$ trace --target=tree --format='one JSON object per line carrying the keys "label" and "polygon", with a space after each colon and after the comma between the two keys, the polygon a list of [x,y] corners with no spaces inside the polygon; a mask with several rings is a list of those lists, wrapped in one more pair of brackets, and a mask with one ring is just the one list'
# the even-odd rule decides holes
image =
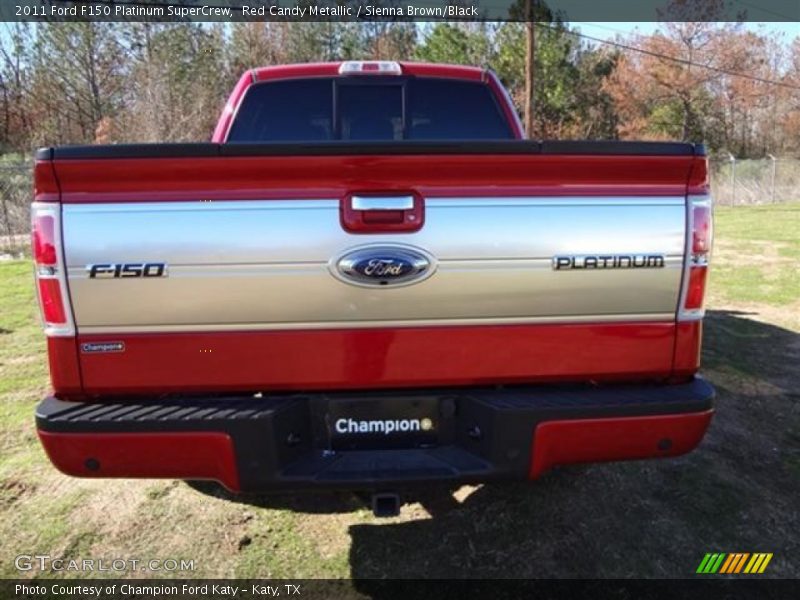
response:
{"label": "tree", "polygon": [[[564,24],[558,23],[550,25],[539,23],[535,40],[534,57],[534,71],[532,117],[533,129],[528,136],[535,138],[555,138],[564,136],[570,131],[576,119],[576,107],[579,71],[575,63],[579,46]],[[498,74],[511,93],[519,109],[524,109],[526,98],[526,82],[525,28],[522,24],[509,22],[500,27],[497,36],[497,54],[496,65]]]}
{"label": "tree", "polygon": [[784,81],[793,88],[785,88],[783,92],[781,118],[783,141],[782,146],[787,147],[800,156],[800,35],[794,39],[789,49],[788,68]]}
{"label": "tree", "polygon": [[209,27],[194,23],[138,23],[128,48],[130,69],[125,106],[115,117],[125,126],[118,128],[127,133],[136,132],[139,141],[174,141],[203,140],[209,138],[231,84],[230,70],[224,62],[224,33],[221,27]]}
{"label": "tree", "polygon": [[243,22],[230,24],[230,35],[227,39],[226,56],[228,66],[231,71],[231,78],[235,78],[248,69],[285,62],[285,54],[284,41],[286,29],[282,23],[266,22]]}
{"label": "tree", "polygon": [[119,107],[124,93],[124,62],[120,60],[122,49],[119,24],[92,22],[75,23],[43,23],[38,26],[38,34],[35,41],[30,96],[36,108],[37,129],[33,142],[44,141],[44,137],[52,142],[89,142],[93,140],[96,127],[103,118],[114,114]]}
{"label": "tree", "polygon": [[413,54],[416,43],[416,28],[414,23],[406,22],[376,21],[366,23],[357,28],[357,36],[360,40],[361,54],[360,58],[379,60],[406,60]]}
{"label": "tree", "polygon": [[574,121],[566,127],[565,137],[581,139],[616,139],[618,135],[618,118],[613,99],[604,89],[604,82],[614,71],[620,56],[618,52],[603,48],[583,47],[578,50],[576,55],[577,81],[574,91]]}
{"label": "tree", "polygon": [[437,23],[425,38],[423,44],[417,47],[415,57],[421,61],[454,64],[472,64],[470,53],[470,36],[462,29],[452,24],[444,23]]}
{"label": "tree", "polygon": [[2,132],[0,136],[0,144],[2,148],[16,151],[27,150],[27,141],[32,129],[32,123],[29,111],[29,82],[32,66],[32,33],[29,25],[22,23],[6,24],[6,36],[0,36],[0,95],[2,99]]}
{"label": "tree", "polygon": [[[532,96],[533,138],[633,138],[705,141],[713,151],[729,151],[741,157],[800,152],[800,37],[788,42],[775,35],[712,22],[667,23],[653,35],[619,38],[623,44],[643,50],[615,49],[581,42],[574,30],[548,13],[537,12],[533,95],[526,92],[525,24],[437,23],[419,32],[415,24],[402,22],[238,23],[228,25],[179,22],[9,24],[0,39],[0,149],[26,152],[38,144],[207,140],[232,85],[246,69],[264,65],[304,61],[381,59],[429,61],[494,67],[521,113]],[[672,10],[692,10],[694,3],[672,0]],[[517,0],[513,10],[523,10],[525,0]],[[538,12],[546,10],[542,2],[535,3]],[[725,0],[708,0],[712,8]]]}
{"label": "tree", "polygon": [[614,72],[608,79],[605,89],[615,101],[620,117],[620,132],[624,137],[669,138],[690,141],[703,141],[708,131],[709,111],[708,93],[709,85],[720,77],[719,69],[732,68],[735,59],[725,51],[723,38],[731,34],[731,27],[720,28],[716,23],[667,23],[664,30],[650,36],[633,36],[623,41],[628,45],[640,48],[647,53],[627,52],[620,57]]}
{"label": "tree", "polygon": [[791,120],[791,89],[780,85],[789,81],[783,53],[785,45],[772,36],[743,29],[733,24],[701,22],[697,23],[669,23],[653,36],[634,36],[621,40],[627,45],[643,49],[645,53],[626,51],[620,55],[614,71],[607,79],[603,89],[612,97],[618,116],[620,134],[624,137],[655,139],[676,139],[707,143],[713,151],[730,152],[738,156],[762,156],[798,146],[784,132]]}

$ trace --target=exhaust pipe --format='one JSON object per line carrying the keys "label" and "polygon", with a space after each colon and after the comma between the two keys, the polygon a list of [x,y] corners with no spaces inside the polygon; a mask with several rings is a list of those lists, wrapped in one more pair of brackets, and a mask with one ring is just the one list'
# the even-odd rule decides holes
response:
{"label": "exhaust pipe", "polygon": [[375,517],[391,517],[399,515],[400,511],[400,501],[398,493],[384,492],[372,494],[371,503],[372,510]]}

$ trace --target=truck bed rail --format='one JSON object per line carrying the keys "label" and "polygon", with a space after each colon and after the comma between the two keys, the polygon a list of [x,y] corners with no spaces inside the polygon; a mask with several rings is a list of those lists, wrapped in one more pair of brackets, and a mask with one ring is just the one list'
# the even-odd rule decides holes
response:
{"label": "truck bed rail", "polygon": [[706,156],[706,150],[702,144],[671,142],[608,141],[539,141],[521,140],[517,141],[436,142],[424,141],[347,142],[340,141],[305,143],[229,143],[225,144],[209,143],[170,143],[148,144],[88,145],[49,147],[39,149],[36,154],[36,160],[69,159],[169,158],[215,157],[226,156],[311,156],[364,155],[400,155],[439,154],[446,155],[511,154],[642,156]]}

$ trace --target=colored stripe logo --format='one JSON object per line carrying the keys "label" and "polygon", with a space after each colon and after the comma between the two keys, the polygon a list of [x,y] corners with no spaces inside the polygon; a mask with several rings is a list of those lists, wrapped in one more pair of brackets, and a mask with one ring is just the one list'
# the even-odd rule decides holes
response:
{"label": "colored stripe logo", "polygon": [[767,566],[773,557],[773,553],[706,553],[696,571],[699,574],[757,574],[764,573]]}

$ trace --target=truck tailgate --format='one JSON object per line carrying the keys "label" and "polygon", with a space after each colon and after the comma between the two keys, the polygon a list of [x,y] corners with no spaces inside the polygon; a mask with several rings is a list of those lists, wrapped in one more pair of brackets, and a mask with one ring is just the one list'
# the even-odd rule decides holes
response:
{"label": "truck tailgate", "polygon": [[[60,191],[62,231],[83,388],[89,394],[204,390],[337,389],[668,376],[672,369],[686,241],[686,197],[697,179],[693,147],[679,144],[586,153],[570,147],[494,153],[491,147],[458,154],[436,151],[411,153],[267,152],[245,147],[233,152],[208,144],[214,151],[118,150],[103,156],[65,152],[51,156]],[[409,285],[365,285],[342,276],[338,261],[361,249],[406,249],[428,260],[426,277]],[[341,222],[353,196],[418,198],[424,223],[417,231],[347,231]],[[96,276],[91,265],[164,265],[160,276]]]}

